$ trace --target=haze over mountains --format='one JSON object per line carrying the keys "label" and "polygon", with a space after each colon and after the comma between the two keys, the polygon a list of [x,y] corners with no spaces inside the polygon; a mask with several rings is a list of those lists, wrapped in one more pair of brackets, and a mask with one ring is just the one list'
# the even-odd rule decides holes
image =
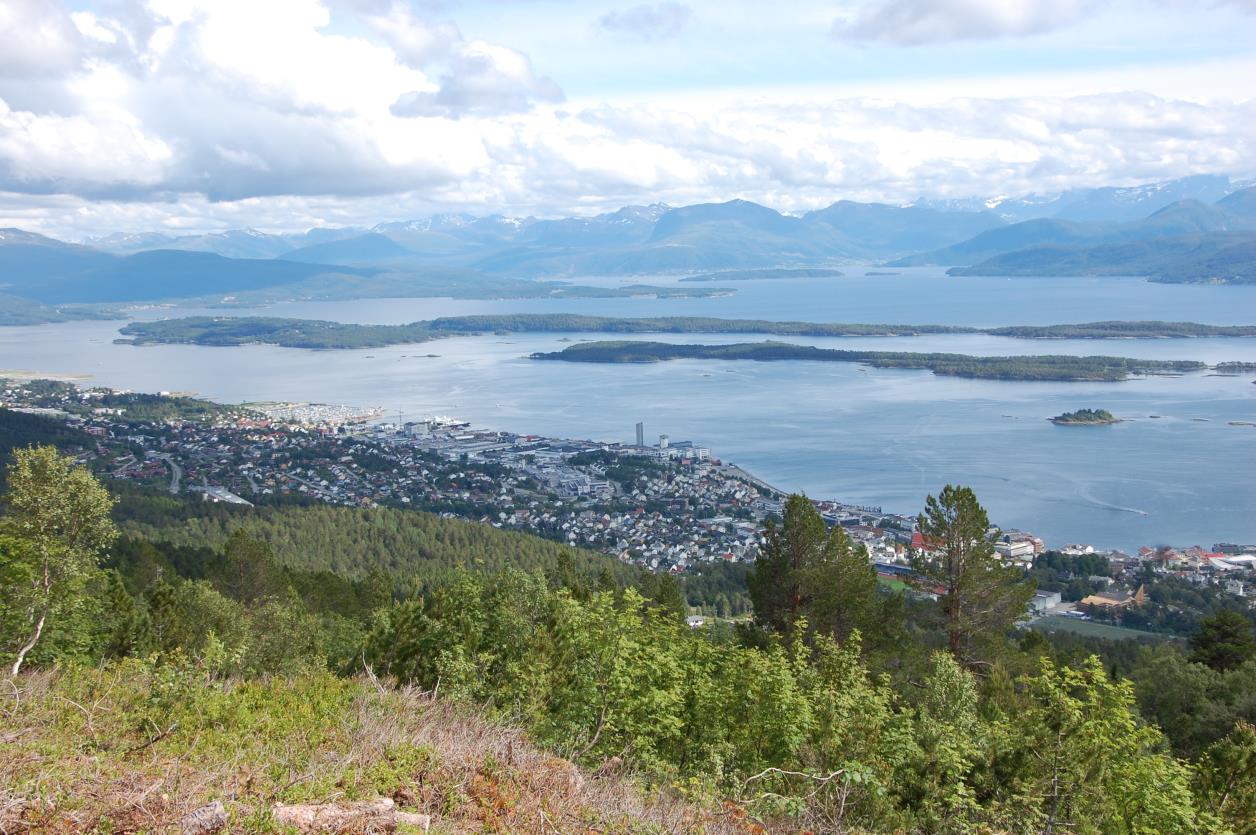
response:
{"label": "haze over mountains", "polygon": [[631,206],[595,217],[546,219],[448,214],[363,228],[318,228],[294,235],[245,230],[177,237],[158,233],[123,233],[77,245],[14,229],[0,230],[0,304],[12,321],[57,318],[40,306],[180,299],[265,292],[289,296],[470,295],[543,295],[560,286],[537,284],[536,278],[700,272],[788,266],[825,267],[851,263],[887,263],[892,266],[945,265],[958,275],[1144,275],[1160,281],[1250,282],[1256,280],[1256,188],[1221,177],[1203,176],[1131,188],[1102,188],[1043,198],[898,206],[844,201],[796,217],[744,200],[683,206]]}

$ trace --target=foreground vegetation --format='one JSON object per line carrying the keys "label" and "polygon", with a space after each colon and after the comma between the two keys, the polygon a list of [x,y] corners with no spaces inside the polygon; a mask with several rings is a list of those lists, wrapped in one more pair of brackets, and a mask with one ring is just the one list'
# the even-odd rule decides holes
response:
{"label": "foreground vegetation", "polygon": [[840,350],[775,342],[741,343],[722,345],[683,344],[637,341],[601,341],[572,345],[560,352],[532,354],[533,359],[575,362],[622,363],[656,362],[679,359],[701,359],[766,361],[799,360],[860,363],[879,368],[925,369],[939,375],[1004,380],[1096,381],[1118,382],[1142,374],[1173,374],[1206,369],[1201,362],[1153,360],[1098,356],[1044,355],[993,357],[954,354]]}
{"label": "foreground vegetation", "polygon": [[[916,554],[910,595],[881,589],[865,553],[800,497],[790,497],[747,582],[755,621],[688,629],[674,587],[578,565],[563,552],[531,568],[490,559],[506,539],[440,543],[467,561],[420,584],[397,583],[417,562],[394,552],[425,547],[404,541],[336,539],[310,564],[296,556],[352,514],[320,529],[315,515],[277,527],[282,509],[207,527],[187,527],[198,514],[152,503],[120,514],[95,480],[48,446],[16,451],[0,534],[0,652],[12,666],[0,743],[0,826],[6,831],[114,831],[168,827],[208,800],[222,800],[237,831],[276,831],[274,803],[390,797],[402,808],[433,814],[441,831],[682,832],[1248,832],[1256,811],[1256,644],[1250,618],[1229,611],[1202,623],[1188,646],[1135,647],[1116,676],[1077,639],[1055,645],[1038,633],[1015,631],[1033,582],[997,559],[985,513],[969,489],[949,486],[928,500],[917,525],[932,550]],[[280,561],[270,543],[306,525],[314,529]],[[148,537],[182,527],[201,538],[184,544]],[[326,551],[352,548],[328,570]]]}
{"label": "foreground vegetation", "polygon": [[214,657],[190,658],[178,655],[159,659],[121,661],[99,669],[77,667],[22,677],[6,697],[4,731],[0,744],[0,831],[49,833],[176,831],[186,815],[216,800],[224,802],[234,832],[281,832],[272,812],[276,804],[364,801],[391,797],[400,809],[434,815],[434,832],[680,832],[735,833],[752,831],[721,808],[710,811],[667,792],[651,791],[623,773],[588,773],[535,746],[520,731],[486,720],[473,709],[409,689],[380,689],[364,677],[349,679],[314,670],[282,678],[239,679],[223,676]]}

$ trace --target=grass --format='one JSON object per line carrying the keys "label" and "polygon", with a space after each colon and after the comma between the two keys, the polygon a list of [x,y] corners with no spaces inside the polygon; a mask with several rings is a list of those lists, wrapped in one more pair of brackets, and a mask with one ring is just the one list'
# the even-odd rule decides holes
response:
{"label": "grass", "polygon": [[903,592],[912,591],[914,588],[902,580],[878,575],[877,580],[878,584],[883,587],[895,592]]}
{"label": "grass", "polygon": [[1065,631],[1086,636],[1098,637],[1111,640],[1144,639],[1153,639],[1159,641],[1173,640],[1172,636],[1092,621],[1056,615],[1048,615],[1033,622],[1030,627],[1048,632],[1055,631]]}
{"label": "grass", "polygon": [[219,680],[191,662],[160,666],[130,660],[100,669],[39,672],[0,682],[0,832],[104,832],[177,830],[181,817],[217,799],[228,808],[231,832],[280,832],[269,812],[275,803],[317,803],[391,797],[401,809],[433,815],[433,832],[707,833],[714,835],[760,831],[733,810],[689,802],[668,789],[650,789],[610,764],[600,773],[586,772],[533,746],[520,731],[490,722],[473,711],[410,689],[387,690],[365,679],[340,679],[325,673],[247,681]]}

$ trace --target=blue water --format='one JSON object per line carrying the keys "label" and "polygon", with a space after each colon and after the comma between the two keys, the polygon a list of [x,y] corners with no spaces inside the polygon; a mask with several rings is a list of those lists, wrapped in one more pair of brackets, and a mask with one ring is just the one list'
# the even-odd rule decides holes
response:
{"label": "blue water", "polygon": [[900,269],[895,276],[865,276],[865,269],[856,267],[840,278],[809,278],[720,283],[678,283],[675,277],[579,278],[572,282],[613,287],[628,284],[668,285],[691,288],[730,287],[737,291],[730,296],[702,299],[652,299],[520,300],[493,302],[424,299],[282,304],[268,308],[278,315],[389,323],[477,312],[571,312],[625,316],[690,315],[808,321],[991,326],[1025,324],[1061,324],[1114,319],[1192,321],[1213,324],[1249,324],[1256,321],[1256,286],[1218,286],[1155,284],[1136,278],[1048,278],[948,277],[941,268]]}
{"label": "blue water", "polygon": [[[97,322],[0,329],[0,368],[91,375],[97,383],[140,390],[189,390],[224,401],[284,399],[378,405],[407,416],[450,413],[490,427],[565,436],[631,441],[634,422],[644,420],[649,434],[693,439],[783,488],[911,513],[947,482],[971,484],[998,524],[1034,531],[1056,546],[1075,541],[1114,547],[1256,540],[1256,427],[1228,425],[1230,421],[1256,421],[1256,375],[1220,377],[1201,374],[1113,383],[1024,383],[943,378],[924,371],[874,370],[838,363],[693,361],[624,366],[541,363],[523,358],[533,351],[561,350],[565,339],[600,338],[598,334],[486,336],[363,351],[316,352],[268,347],[112,346],[118,324]],[[552,311],[619,315],[702,315],[826,321],[992,325],[1064,323],[1108,319],[1156,319],[1248,324],[1256,321],[1256,288],[1155,285],[1132,279],[958,279],[934,270],[905,270],[901,276],[737,282],[735,295],[724,298],[494,301],[436,299],[290,303],[250,312],[362,322],[400,322],[462,313]],[[791,339],[818,345],[984,354],[1067,353],[1256,362],[1256,339],[1024,341],[975,335],[910,338]],[[1046,418],[1081,407],[1107,408],[1129,422],[1109,427],[1058,427]],[[738,341],[747,337],[703,335],[702,341]]]}

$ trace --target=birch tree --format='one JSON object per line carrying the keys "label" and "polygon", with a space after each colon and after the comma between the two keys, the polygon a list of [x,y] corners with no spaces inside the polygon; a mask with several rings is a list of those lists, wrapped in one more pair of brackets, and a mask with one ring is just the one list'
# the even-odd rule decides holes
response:
{"label": "birch tree", "polygon": [[84,584],[96,567],[103,552],[116,538],[117,532],[109,516],[114,500],[90,472],[51,446],[38,446],[14,451],[14,462],[9,466],[5,525],[15,542],[0,551],[0,560],[4,560],[0,577],[7,578],[4,588],[15,655],[10,672],[16,677],[29,653],[39,644],[51,619],[81,603]]}

